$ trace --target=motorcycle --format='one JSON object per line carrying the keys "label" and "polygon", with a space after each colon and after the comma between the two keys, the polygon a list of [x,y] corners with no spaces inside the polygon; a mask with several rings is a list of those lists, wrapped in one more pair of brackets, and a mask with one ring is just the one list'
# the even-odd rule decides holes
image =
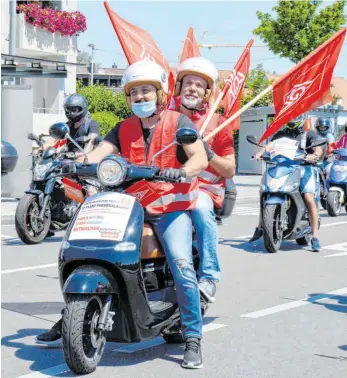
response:
{"label": "motorcycle", "polygon": [[[264,232],[264,243],[266,250],[270,253],[276,253],[280,247],[283,240],[296,240],[297,244],[304,246],[309,244],[311,229],[309,225],[308,214],[306,206],[302,195],[300,191],[300,183],[302,172],[301,165],[305,163],[306,151],[299,151],[296,146],[292,154],[288,155],[283,151],[278,150],[270,157],[265,156],[262,158],[268,165],[260,185],[260,204],[262,224]],[[325,139],[315,141],[308,149],[326,144]],[[247,136],[247,141],[252,144],[259,146],[254,136]]]}
{"label": "motorcycle", "polygon": [[[69,180],[62,180],[63,175],[62,171],[64,167],[70,160],[75,158],[75,153],[67,152],[62,149],[62,152],[58,152],[54,146],[48,148],[43,152],[34,153],[33,158],[35,165],[33,169],[33,175],[29,190],[25,190],[25,194],[20,200],[17,206],[15,216],[15,225],[18,236],[25,244],[37,244],[43,241],[47,236],[49,232],[53,232],[65,230],[77,209],[83,201],[86,193],[84,181],[78,180],[77,184]],[[33,138],[42,148],[43,142],[33,134],[28,134],[29,139]],[[74,141],[70,138],[77,147],[83,154],[83,149]],[[54,128],[54,124],[49,131]]]}
{"label": "motorcycle", "polygon": [[[146,166],[133,165],[118,155],[109,155],[102,160],[98,166],[94,165],[99,180],[107,190],[87,198],[75,215],[66,232],[59,254],[59,274],[61,287],[66,305],[63,314],[62,343],[65,361],[75,374],[87,374],[95,370],[102,356],[106,341],[123,342],[138,342],[162,335],[166,341],[171,342],[180,332],[179,322],[180,317],[173,279],[161,246],[143,209],[147,196],[151,195],[151,201],[160,196],[155,192],[149,193],[145,188],[147,181],[164,179],[159,174],[160,169],[154,165]],[[196,130],[182,128],[177,131],[173,144],[192,144],[198,139]],[[82,171],[93,166],[71,164],[71,171]],[[197,252],[192,245],[195,268],[198,263]],[[56,138],[62,137],[66,130],[56,132]],[[129,194],[129,188],[137,187]],[[169,146],[160,152],[164,152]]]}
{"label": "motorcycle", "polygon": [[334,151],[335,158],[330,169],[329,174],[326,181],[328,190],[327,203],[327,211],[330,216],[337,216],[340,214],[342,206],[344,205],[347,213],[347,149],[340,148]]}

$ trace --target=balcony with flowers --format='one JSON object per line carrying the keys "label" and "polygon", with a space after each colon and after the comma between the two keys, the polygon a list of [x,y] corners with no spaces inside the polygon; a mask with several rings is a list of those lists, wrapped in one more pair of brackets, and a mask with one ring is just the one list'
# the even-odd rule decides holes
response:
{"label": "balcony with flowers", "polygon": [[80,12],[76,11],[68,12],[41,5],[51,2],[17,2],[17,32],[16,55],[35,55],[39,56],[62,55],[77,55],[77,36],[86,30],[86,19]]}

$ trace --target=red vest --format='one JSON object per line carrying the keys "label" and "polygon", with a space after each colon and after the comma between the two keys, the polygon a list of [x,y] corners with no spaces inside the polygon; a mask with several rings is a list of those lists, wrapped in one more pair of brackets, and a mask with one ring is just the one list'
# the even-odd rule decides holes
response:
{"label": "red vest", "polygon": [[[173,141],[177,128],[177,124],[180,113],[172,111],[166,110],[154,130],[151,141],[146,155],[145,144],[141,124],[139,118],[135,116],[129,118],[122,122],[120,126],[119,134],[121,154],[133,164],[144,165],[150,165],[153,155],[161,150]],[[190,210],[194,208],[198,197],[198,181],[194,180],[189,183],[177,183],[155,182],[142,180],[128,188],[126,192],[135,196],[150,214],[159,214],[169,212]],[[177,149],[177,145],[173,145],[155,159],[154,165],[159,166],[161,170],[168,168],[179,168],[182,166],[177,159],[176,155]]]}
{"label": "red vest", "polygon": [[[218,208],[222,207],[224,199],[226,183],[226,179],[222,177],[209,165],[206,170],[202,171],[198,176],[199,184],[199,189],[206,192],[210,196],[213,201],[215,206]],[[191,119],[199,131],[207,117],[207,113],[205,109],[204,111],[199,113],[195,113]],[[218,126],[219,119],[219,115],[215,113],[212,118],[209,124],[205,130],[204,134],[207,135],[212,131]],[[218,135],[218,134],[211,138],[208,142],[211,148],[215,139]]]}

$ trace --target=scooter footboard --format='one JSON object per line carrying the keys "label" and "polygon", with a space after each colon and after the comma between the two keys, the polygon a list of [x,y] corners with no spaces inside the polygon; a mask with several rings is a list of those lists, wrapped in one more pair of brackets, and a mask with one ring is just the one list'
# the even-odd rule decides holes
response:
{"label": "scooter footboard", "polygon": [[73,271],[67,279],[63,287],[63,294],[112,294],[119,293],[118,288],[117,282],[108,270],[102,267],[94,265],[85,265],[85,266],[77,268]]}

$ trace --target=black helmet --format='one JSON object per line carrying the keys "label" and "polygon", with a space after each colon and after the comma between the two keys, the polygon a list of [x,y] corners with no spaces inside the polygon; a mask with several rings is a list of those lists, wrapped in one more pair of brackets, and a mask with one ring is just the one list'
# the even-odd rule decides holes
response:
{"label": "black helmet", "polygon": [[291,130],[295,130],[296,129],[300,131],[302,131],[302,130],[304,123],[304,117],[302,116],[300,116],[296,118],[289,121],[285,126],[287,128]]}
{"label": "black helmet", "polygon": [[330,121],[328,118],[324,118],[320,117],[317,121],[316,126],[317,131],[324,136],[325,135],[329,132],[330,126]]}
{"label": "black helmet", "polygon": [[72,122],[75,123],[79,121],[84,117],[87,115],[88,109],[88,103],[85,97],[79,94],[75,93],[67,97],[64,104],[64,108],[66,117]]}

